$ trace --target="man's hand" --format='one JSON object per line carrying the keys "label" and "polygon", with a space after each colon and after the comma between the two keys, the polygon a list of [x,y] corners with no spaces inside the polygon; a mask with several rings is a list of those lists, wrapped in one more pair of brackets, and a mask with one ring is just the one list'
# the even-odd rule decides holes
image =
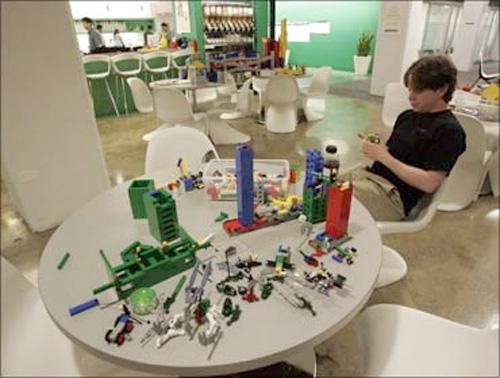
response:
{"label": "man's hand", "polygon": [[366,139],[363,134],[358,134],[358,136],[362,141],[360,145],[360,150],[364,156],[370,159],[378,161],[382,163],[390,156],[387,146],[383,144],[371,142]]}

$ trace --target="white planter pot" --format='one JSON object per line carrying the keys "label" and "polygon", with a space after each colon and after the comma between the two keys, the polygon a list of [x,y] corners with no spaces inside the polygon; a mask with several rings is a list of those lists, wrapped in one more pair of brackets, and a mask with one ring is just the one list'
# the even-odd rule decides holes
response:
{"label": "white planter pot", "polygon": [[372,56],[353,56],[354,62],[354,71],[356,75],[366,75],[368,74],[368,70],[370,65]]}

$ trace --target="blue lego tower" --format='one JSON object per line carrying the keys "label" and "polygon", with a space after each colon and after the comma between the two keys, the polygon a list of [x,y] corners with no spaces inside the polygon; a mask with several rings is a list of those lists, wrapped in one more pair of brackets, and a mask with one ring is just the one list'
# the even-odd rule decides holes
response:
{"label": "blue lego tower", "polygon": [[247,144],[236,146],[236,167],[237,189],[237,197],[238,217],[239,223],[243,226],[249,226],[254,223],[253,184],[253,149]]}
{"label": "blue lego tower", "polygon": [[320,181],[323,173],[324,163],[324,159],[321,153],[318,149],[309,149],[306,153],[306,160],[305,175],[304,188],[311,188],[317,185]]}

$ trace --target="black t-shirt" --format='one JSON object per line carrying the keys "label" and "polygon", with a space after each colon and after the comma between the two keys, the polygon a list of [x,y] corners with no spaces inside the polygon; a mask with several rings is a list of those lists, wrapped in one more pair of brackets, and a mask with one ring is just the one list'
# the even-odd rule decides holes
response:
{"label": "black t-shirt", "polygon": [[[435,171],[444,171],[449,173],[460,155],[465,151],[466,145],[465,133],[458,121],[450,110],[433,113],[417,113],[412,110],[407,110],[400,114],[396,120],[392,134],[386,144],[391,155],[406,164],[426,170]],[[425,193],[418,189],[407,184],[382,163],[377,161],[367,170],[383,177],[397,187],[404,205],[405,214],[407,215]]]}

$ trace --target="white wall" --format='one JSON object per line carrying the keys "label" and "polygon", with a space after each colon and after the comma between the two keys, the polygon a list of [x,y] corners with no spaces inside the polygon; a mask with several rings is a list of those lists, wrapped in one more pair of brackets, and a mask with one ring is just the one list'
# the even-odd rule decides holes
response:
{"label": "white wall", "polygon": [[100,192],[109,188],[109,180],[103,157],[100,140],[75,35],[75,31],[68,3],[63,1],[39,2],[16,2],[1,2],[2,12],[1,28],[2,52],[1,56],[2,72],[1,92],[2,98],[1,131],[2,177],[18,210],[33,231],[40,231],[56,226],[72,212]]}

